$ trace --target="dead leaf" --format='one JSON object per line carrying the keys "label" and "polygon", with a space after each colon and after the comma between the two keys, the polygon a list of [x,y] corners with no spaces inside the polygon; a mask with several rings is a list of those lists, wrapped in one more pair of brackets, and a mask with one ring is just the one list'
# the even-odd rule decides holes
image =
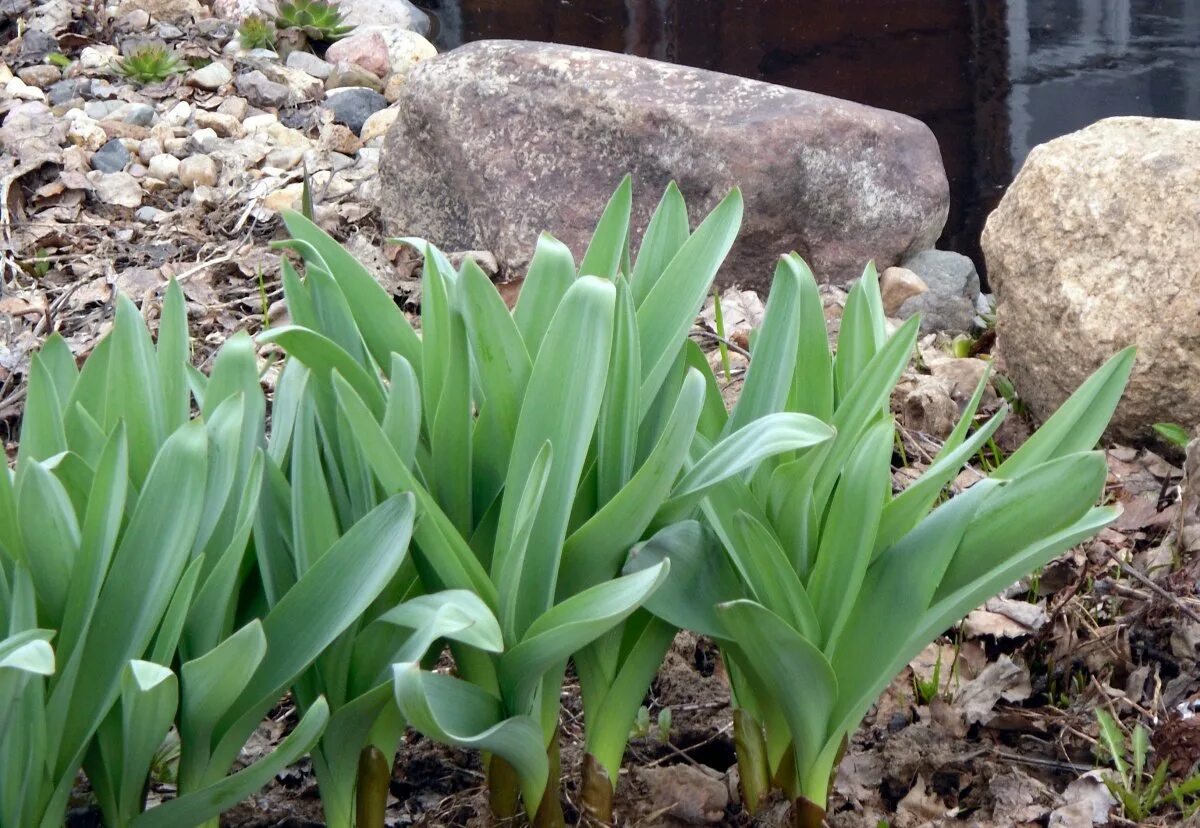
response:
{"label": "dead leaf", "polygon": [[974,679],[963,686],[956,695],[954,704],[962,710],[968,724],[985,723],[993,714],[993,708],[1002,699],[1011,702],[1021,701],[1029,697],[1032,692],[1028,669],[1012,661],[1007,655],[1002,655],[997,661],[989,665]]}
{"label": "dead leaf", "polygon": [[1090,828],[1092,824],[1101,825],[1108,822],[1110,812],[1117,803],[1104,783],[1101,770],[1093,770],[1084,774],[1068,785],[1063,794],[1064,806],[1057,809],[1051,814],[1049,825],[1064,828]]}

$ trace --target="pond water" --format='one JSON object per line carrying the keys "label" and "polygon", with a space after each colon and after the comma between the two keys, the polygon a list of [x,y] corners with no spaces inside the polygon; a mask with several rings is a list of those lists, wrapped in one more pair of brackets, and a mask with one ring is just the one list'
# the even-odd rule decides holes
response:
{"label": "pond water", "polygon": [[639,0],[417,0],[435,19],[437,44],[441,49],[484,38],[515,38],[556,42],[626,52],[833,95],[909,114],[927,123],[939,141],[951,186],[951,214],[941,244],[979,258],[978,241],[983,222],[1033,146],[1107,116],[1123,114],[1200,118],[1200,0]]}

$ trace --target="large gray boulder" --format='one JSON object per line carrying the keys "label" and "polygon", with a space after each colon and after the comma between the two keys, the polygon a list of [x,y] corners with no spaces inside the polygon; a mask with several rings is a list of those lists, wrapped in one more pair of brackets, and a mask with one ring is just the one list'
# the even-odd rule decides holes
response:
{"label": "large gray boulder", "polygon": [[1102,361],[1124,346],[1135,344],[1139,350],[1127,391],[1112,423],[1115,436],[1143,437],[1155,422],[1176,422],[1191,428],[1200,425],[1200,191],[1200,122],[1122,116],[1108,119],[1035,148],[986,225],[982,238],[989,280],[997,299],[998,348],[1018,393],[1040,418],[1049,415]]}
{"label": "large gray boulder", "polygon": [[411,72],[399,102],[400,116],[388,134],[381,159],[383,217],[392,233],[425,237],[450,249],[491,249],[507,274],[522,273],[540,230],[550,230],[580,256],[608,198],[625,172],[633,173],[635,245],[667,183],[675,179],[687,198],[695,223],[736,184],[746,197],[742,232],[722,273],[723,281],[761,287],[768,284],[777,256],[794,249],[802,254],[821,280],[844,284],[857,276],[872,257],[882,269],[933,245],[945,222],[949,190],[935,139],[927,127],[912,118],[832,98],[717,73],[588,49],[518,41],[475,42],[424,62]]}

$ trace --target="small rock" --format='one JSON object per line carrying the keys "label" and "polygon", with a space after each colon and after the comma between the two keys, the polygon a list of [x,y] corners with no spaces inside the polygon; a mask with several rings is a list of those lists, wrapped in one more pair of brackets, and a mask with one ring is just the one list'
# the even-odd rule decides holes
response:
{"label": "small rock", "polygon": [[195,124],[200,128],[212,129],[218,136],[226,138],[240,138],[244,133],[241,122],[234,116],[217,112],[201,111],[195,113]]}
{"label": "small rock", "polygon": [[251,116],[243,120],[243,127],[248,132],[254,132],[279,123],[278,117],[272,113],[264,113],[257,115]]}
{"label": "small rock", "polygon": [[118,49],[114,46],[107,45],[103,46],[88,46],[81,51],[78,63],[79,69],[84,71],[104,69],[118,56]]}
{"label": "small rock", "polygon": [[182,101],[173,106],[167,113],[160,118],[160,124],[173,127],[178,126],[182,126],[187,123],[192,114],[192,106],[188,102]]}
{"label": "small rock", "polygon": [[888,267],[880,276],[880,286],[885,314],[889,317],[897,317],[904,302],[908,299],[926,292],[929,288],[920,277],[907,268],[899,267]]}
{"label": "small rock", "polygon": [[145,139],[139,143],[137,150],[138,159],[144,163],[148,163],[154,157],[164,152],[162,141],[154,137]]}
{"label": "small rock", "polygon": [[147,173],[147,168],[139,163],[135,162],[130,165],[127,171],[133,176],[138,179],[141,179],[145,177]]}
{"label": "small rock", "polygon": [[184,33],[179,27],[169,23],[162,23],[158,29],[158,37],[165,39],[177,39],[182,37]]}
{"label": "small rock", "polygon": [[225,40],[233,36],[237,28],[237,22],[226,19],[208,17],[210,18],[202,18],[197,21],[197,28],[201,34],[217,40]]}
{"label": "small rock", "polygon": [[125,103],[110,112],[108,117],[119,120],[125,123],[141,126],[150,126],[154,122],[156,114],[154,107],[144,103]]}
{"label": "small rock", "polygon": [[[355,165],[355,159],[349,155],[334,151],[330,151],[326,156],[334,172],[338,172],[349,168]],[[329,187],[329,194],[332,195],[332,187]]]}
{"label": "small rock", "polygon": [[635,776],[647,787],[647,800],[645,805],[654,815],[666,815],[687,824],[696,825],[714,824],[723,820],[725,808],[728,804],[728,790],[722,779],[688,764],[677,764],[661,767],[641,767],[635,769]]}
{"label": "small rock", "polygon": [[263,13],[258,0],[215,0],[212,5],[214,14],[223,19],[239,22],[250,16]]}
{"label": "small rock", "polygon": [[42,64],[24,67],[17,72],[17,75],[25,84],[46,90],[61,79],[61,70],[55,65]]}
{"label": "small rock", "polygon": [[165,182],[170,182],[177,177],[181,164],[180,160],[172,155],[164,153],[153,157],[148,161],[148,171],[150,176]]}
{"label": "small rock", "polygon": [[904,261],[902,266],[917,275],[928,287],[928,291],[909,298],[899,308],[898,315],[906,318],[916,313],[922,313],[921,329],[925,331],[970,331],[976,314],[975,303],[980,291],[979,278],[973,262],[965,256],[949,251],[925,250]]}
{"label": "small rock", "polygon": [[35,28],[30,28],[22,35],[18,55],[23,62],[39,62],[44,60],[50,53],[58,51],[58,42],[54,36]]}
{"label": "small rock", "polygon": [[216,149],[220,142],[219,136],[212,128],[203,128],[195,131],[188,140],[189,145],[201,153],[207,153]]}
{"label": "small rock", "polygon": [[159,222],[170,214],[151,206],[142,206],[135,213],[135,218],[140,221],[145,222]]}
{"label": "small rock", "polygon": [[339,7],[347,23],[360,27],[374,25],[383,20],[390,21],[393,26],[426,35],[430,32],[431,24],[429,16],[423,11],[408,0],[342,0]]}
{"label": "small rock", "polygon": [[237,77],[236,84],[239,93],[245,97],[252,104],[257,106],[278,108],[286,104],[290,96],[290,92],[287,86],[270,80],[262,71],[254,70]]}
{"label": "small rock", "polygon": [[944,380],[928,375],[913,375],[899,381],[892,397],[892,410],[897,412],[901,421],[906,428],[942,440],[951,433],[959,415],[958,406],[951,397],[948,385]]}
{"label": "small rock", "polygon": [[333,64],[347,63],[357,65],[381,78],[389,74],[391,66],[388,44],[377,31],[360,34],[353,34],[332,44],[326,52],[326,59]]}
{"label": "small rock", "polygon": [[291,93],[289,103],[294,104],[320,100],[324,95],[324,85],[322,81],[301,70],[273,62],[262,65],[262,70],[269,80],[285,85]]}
{"label": "small rock", "polygon": [[214,91],[227,84],[232,80],[233,76],[230,68],[220,61],[214,61],[193,72],[187,81],[189,85],[210,91]]}
{"label": "small rock", "polygon": [[248,103],[244,98],[237,96],[230,96],[221,102],[218,107],[217,112],[234,117],[240,122],[245,119],[249,108]]}
{"label": "small rock", "polygon": [[393,73],[388,79],[383,93],[389,104],[395,103],[399,98],[407,80],[406,75],[399,73]]}
{"label": "small rock", "polygon": [[437,55],[437,49],[421,34],[391,25],[385,26],[371,26],[358,29],[356,34],[366,34],[375,33],[380,35],[387,45],[391,72],[406,74],[418,63]]}
{"label": "small rock", "polygon": [[286,66],[302,71],[313,77],[324,80],[332,73],[334,65],[306,51],[293,51],[287,56]]}
{"label": "small rock", "polygon": [[104,129],[109,138],[127,138],[137,142],[149,136],[149,130],[145,127],[134,124],[130,124],[112,118],[108,118],[100,122],[100,126]]}
{"label": "small rock", "polygon": [[74,144],[93,151],[99,150],[109,138],[99,123],[78,109],[68,110],[64,118],[68,123],[67,138]]}
{"label": "small rock", "polygon": [[313,142],[302,133],[278,123],[274,123],[263,128],[271,144],[278,148],[298,148],[306,151],[313,146]]}
{"label": "small rock", "polygon": [[468,250],[447,253],[447,258],[456,269],[460,269],[465,260],[469,258],[486,274],[490,277],[495,277],[499,272],[499,267],[496,257],[492,252],[484,250]]}
{"label": "small rock", "polygon": [[124,169],[131,160],[131,155],[119,139],[114,138],[106,143],[94,153],[91,159],[92,168],[105,173],[115,173]]}
{"label": "small rock", "polygon": [[348,63],[341,63],[336,66],[334,70],[325,81],[324,87],[327,92],[335,89],[355,87],[367,88],[378,92],[382,92],[383,86],[379,78],[371,72],[357,65]]}
{"label": "small rock", "polygon": [[178,159],[184,158],[188,154],[188,140],[184,138],[179,138],[174,137],[163,140],[165,153],[172,155]]}
{"label": "small rock", "polygon": [[[951,396],[957,403],[964,403],[971,398],[983,377],[988,371],[989,365],[986,361],[975,358],[947,358],[927,361],[931,375],[944,381],[948,387]],[[986,407],[989,403],[994,401],[996,396],[990,385],[985,388],[982,405]]]}
{"label": "small rock", "polygon": [[102,201],[108,204],[132,209],[140,206],[142,201],[142,188],[134,177],[123,171],[99,175],[93,182],[96,195]]}
{"label": "small rock", "polygon": [[335,122],[347,125],[357,136],[361,131],[364,124],[371,115],[387,106],[386,99],[379,93],[371,89],[359,88],[350,88],[328,97],[322,106],[332,112]]}
{"label": "small rock", "polygon": [[95,100],[86,102],[83,111],[87,116],[97,121],[106,119],[115,111],[125,105],[123,102],[114,100]]}
{"label": "small rock", "polygon": [[347,126],[337,123],[330,123],[321,129],[319,140],[320,146],[325,150],[352,156],[361,148],[362,142]]}
{"label": "small rock", "polygon": [[362,127],[360,134],[361,139],[364,143],[378,137],[383,137],[399,115],[399,110],[394,108],[388,108],[377,111],[367,118]]}
{"label": "small rock", "polygon": [[304,150],[296,147],[275,148],[268,153],[263,162],[264,166],[284,171],[290,170],[298,165],[303,158]]}
{"label": "small rock", "polygon": [[145,9],[133,9],[117,18],[114,24],[116,29],[123,32],[141,32],[147,29],[150,23],[150,15]]}
{"label": "small rock", "polygon": [[278,212],[287,209],[294,209],[298,204],[302,195],[303,183],[294,183],[268,194],[263,200],[263,206],[273,211]]}
{"label": "small rock", "polygon": [[12,77],[5,85],[4,89],[5,95],[10,98],[27,101],[44,101],[46,97],[44,92],[38,87],[29,85],[19,77]]}
{"label": "small rock", "polygon": [[89,84],[88,78],[69,78],[55,83],[46,90],[48,103],[53,106],[60,105],[81,97]]}
{"label": "small rock", "polygon": [[136,9],[144,10],[155,20],[162,22],[184,22],[193,20],[200,17],[202,13],[202,8],[198,0],[123,0],[117,9],[118,14],[124,14]]}
{"label": "small rock", "polygon": [[180,163],[178,173],[180,181],[184,187],[191,188],[202,186],[213,186],[217,180],[217,170],[216,165],[212,158],[206,155],[191,155]]}

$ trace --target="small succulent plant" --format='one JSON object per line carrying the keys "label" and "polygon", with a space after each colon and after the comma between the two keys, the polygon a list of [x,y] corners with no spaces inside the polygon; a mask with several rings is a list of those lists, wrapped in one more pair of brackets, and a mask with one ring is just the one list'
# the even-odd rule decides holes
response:
{"label": "small succulent plant", "polygon": [[143,85],[160,82],[182,70],[180,63],[166,47],[158,45],[147,45],[139,48],[123,59],[116,61],[117,71],[126,78]]}
{"label": "small succulent plant", "polygon": [[310,40],[327,43],[345,37],[354,27],[345,23],[336,4],[322,0],[284,0],[278,4],[276,24],[279,29],[297,29],[303,31]]}
{"label": "small succulent plant", "polygon": [[241,45],[248,50],[263,48],[271,49],[275,46],[276,30],[274,24],[260,15],[251,15],[245,19],[239,27],[238,31]]}

